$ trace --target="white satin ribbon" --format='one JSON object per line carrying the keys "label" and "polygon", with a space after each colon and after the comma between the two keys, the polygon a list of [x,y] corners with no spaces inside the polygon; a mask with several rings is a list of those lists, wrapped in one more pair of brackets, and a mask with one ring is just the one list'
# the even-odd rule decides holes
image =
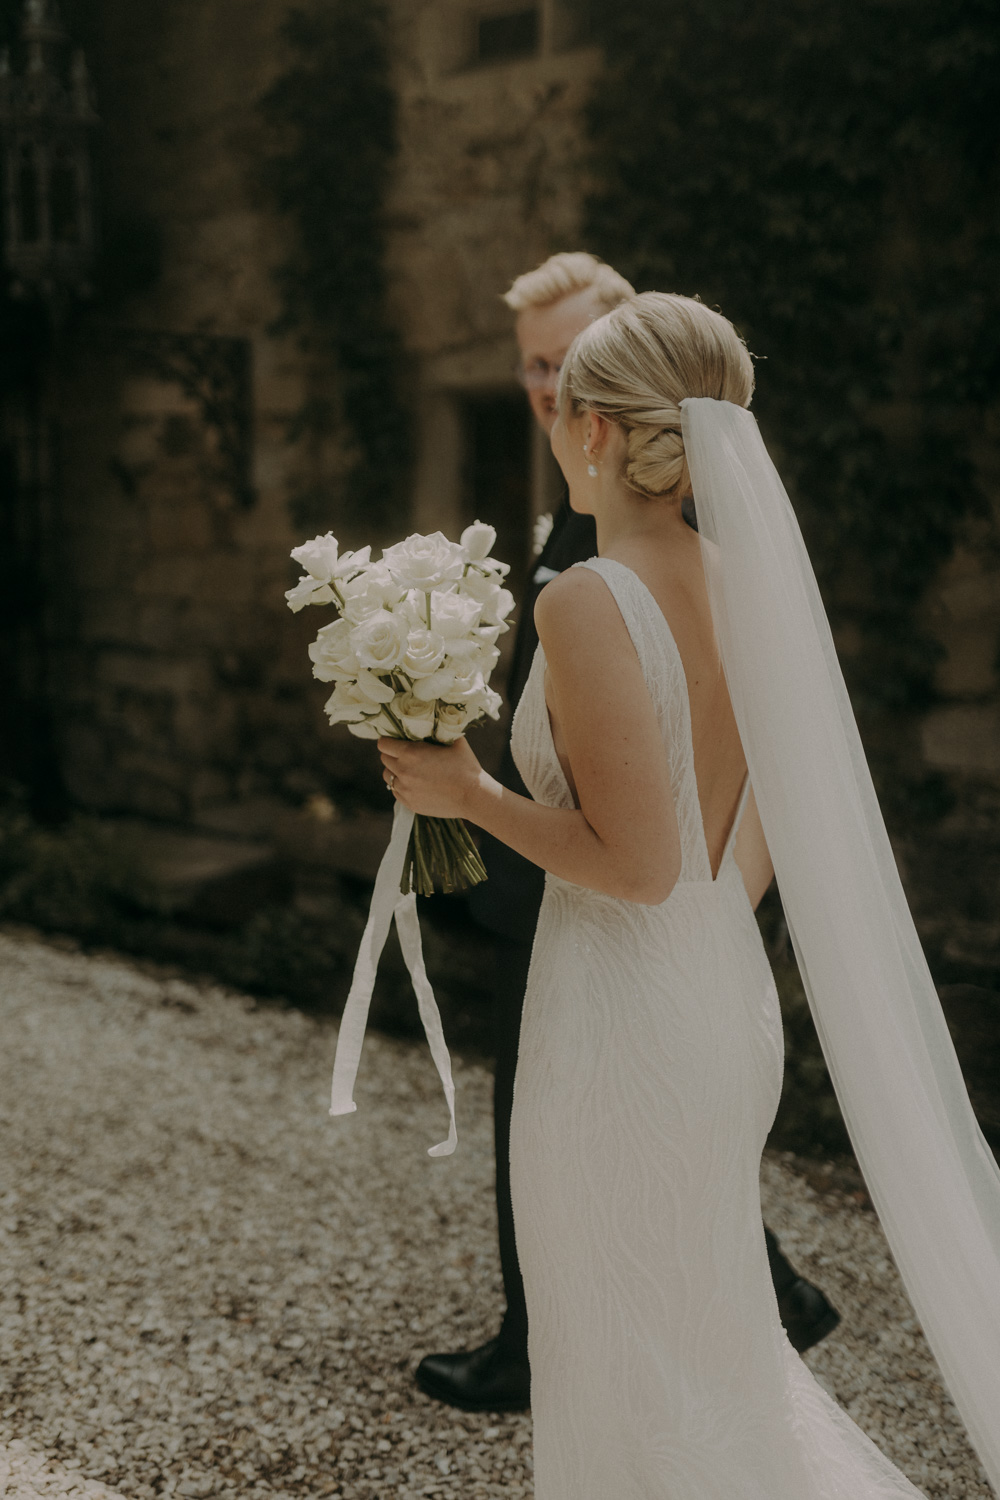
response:
{"label": "white satin ribbon", "polygon": [[429,1149],[428,1154],[434,1157],[450,1155],[456,1149],[455,1092],[450,1060],[437,1003],[425,970],[415,894],[401,895],[400,885],[414,814],[397,801],[390,840],[378,870],[372,900],[338,1034],[329,1113],[334,1116],[355,1112],[357,1108],[353,1095],[378,964],[393,918],[396,924],[401,950],[413,985],[427,1041],[443,1087],[451,1122],[447,1139]]}

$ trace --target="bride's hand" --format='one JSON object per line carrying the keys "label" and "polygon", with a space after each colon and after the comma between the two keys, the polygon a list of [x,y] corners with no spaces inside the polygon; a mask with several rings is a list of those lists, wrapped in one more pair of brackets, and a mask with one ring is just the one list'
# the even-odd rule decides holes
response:
{"label": "bride's hand", "polygon": [[384,769],[383,777],[396,799],[415,813],[439,818],[460,818],[465,816],[470,794],[478,784],[482,768],[464,736],[447,746],[424,742],[419,744],[383,736],[377,742]]}

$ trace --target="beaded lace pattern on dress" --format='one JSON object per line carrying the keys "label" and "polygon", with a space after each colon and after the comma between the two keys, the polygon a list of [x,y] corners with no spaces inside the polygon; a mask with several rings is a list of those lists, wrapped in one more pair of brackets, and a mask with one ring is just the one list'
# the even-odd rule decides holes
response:
{"label": "beaded lace pattern on dress", "polygon": [[[611,559],[589,561],[615,597],[638,655],[667,749],[683,854],[680,878],[667,901],[653,907],[616,899],[548,875],[525,1000],[511,1134],[511,1162],[516,1234],[529,1307],[536,1500],[917,1500],[918,1492],[820,1388],[783,1335],[768,1266],[759,1202],[759,1158],[781,1094],[782,1035],[777,993],[733,851],[738,815],[713,882],[698,800],[686,679],[676,643],[655,600],[635,573]],[[545,656],[540,646],[512,728],[514,758],[536,802],[571,807],[573,800],[555,753],[544,695]]]}

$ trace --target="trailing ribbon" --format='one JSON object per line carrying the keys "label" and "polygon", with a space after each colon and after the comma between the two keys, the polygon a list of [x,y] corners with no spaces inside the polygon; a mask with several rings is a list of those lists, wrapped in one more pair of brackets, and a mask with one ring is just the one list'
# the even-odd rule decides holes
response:
{"label": "trailing ribbon", "polygon": [[417,999],[420,1017],[449,1108],[450,1124],[448,1139],[428,1149],[428,1154],[435,1157],[452,1154],[457,1144],[455,1116],[455,1088],[438,1006],[425,970],[415,894],[400,895],[400,886],[414,814],[396,801],[391,837],[379,867],[369,912],[339,1030],[332,1081],[330,1115],[341,1115],[357,1111],[353,1095],[378,964],[391,924],[394,918],[401,948]]}

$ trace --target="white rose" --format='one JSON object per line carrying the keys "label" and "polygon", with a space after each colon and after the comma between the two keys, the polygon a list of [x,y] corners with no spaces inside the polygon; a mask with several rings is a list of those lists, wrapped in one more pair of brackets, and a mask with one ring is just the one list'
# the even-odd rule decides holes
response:
{"label": "white rose", "polygon": [[441,697],[445,690],[449,690],[458,680],[459,673],[450,667],[441,667],[429,675],[414,679],[412,691],[416,697],[425,702],[432,702]]}
{"label": "white rose", "polygon": [[447,661],[449,666],[454,666],[456,670],[463,670],[462,664],[467,663],[478,656],[480,649],[479,643],[469,637],[447,641]]}
{"label": "white rose", "polygon": [[308,648],[308,654],[313,663],[313,674],[319,681],[329,681],[341,678],[354,678],[357,674],[360,664],[351,644],[349,623],[344,620],[338,620],[321,628],[316,639]]}
{"label": "white rose", "polygon": [[460,702],[464,703],[476,698],[486,690],[486,682],[480,669],[473,663],[460,674],[457,681],[444,697],[446,701],[453,703]]}
{"label": "white rose", "polygon": [[502,697],[496,691],[484,685],[483,689],[478,693],[471,694],[465,701],[465,707],[474,718],[485,714],[494,719],[498,719],[502,703]]}
{"label": "white rose", "polygon": [[322,583],[327,583],[334,577],[338,561],[338,542],[329,531],[324,536],[318,536],[292,550],[291,555],[313,578]]}
{"label": "white rose", "polygon": [[368,616],[359,623],[351,627],[350,637],[352,646],[362,667],[381,672],[389,672],[399,665],[406,650],[408,632],[406,620],[387,610],[383,609]]}
{"label": "white rose", "polygon": [[445,652],[445,642],[439,632],[418,627],[409,631],[406,651],[402,663],[402,670],[412,678],[425,677],[436,671],[441,666]]}
{"label": "white rose", "polygon": [[370,557],[371,549],[370,544],[356,551],[349,551],[340,558],[336,565],[333,576],[338,579],[344,579],[370,567]]}
{"label": "white rose", "polygon": [[294,588],[285,592],[285,596],[288,606],[293,612],[297,612],[307,605],[333,603],[335,597],[328,584],[320,584],[311,574],[305,574]]}
{"label": "white rose", "polygon": [[480,648],[476,654],[471,659],[470,665],[474,664],[482,674],[486,681],[500,660],[500,650],[495,646],[486,646]]}
{"label": "white rose", "polygon": [[412,627],[427,628],[427,594],[417,589],[408,589],[397,608],[397,612],[403,614],[408,620]]}
{"label": "white rose", "polygon": [[418,699],[412,692],[397,696],[394,709],[408,733],[415,738],[422,739],[429,738],[433,733],[435,721],[435,705]]}
{"label": "white rose", "polygon": [[356,552],[346,552],[342,557],[338,556],[338,542],[330,532],[309,541],[292,550],[291,556],[303,566],[309,574],[319,582],[326,583],[349,574],[367,566],[370,558],[370,545]]}
{"label": "white rose", "polygon": [[505,588],[501,588],[498,595],[492,602],[489,612],[489,618],[485,618],[487,612],[484,607],[483,624],[498,623],[504,631],[510,627],[506,623],[507,617],[516,605],[513,594]]}
{"label": "white rose", "polygon": [[475,573],[492,577],[497,580],[502,580],[510,571],[510,565],[494,558],[489,557],[469,565],[469,573]]}
{"label": "white rose", "polygon": [[462,580],[459,586],[461,594],[477,600],[485,607],[495,600],[500,590],[501,586],[495,578],[485,574],[478,570],[472,568]]}
{"label": "white rose", "polygon": [[397,736],[394,726],[380,715],[376,719],[367,719],[357,723],[348,723],[348,731],[357,737],[366,739],[375,740],[385,735],[390,737]]}
{"label": "white rose", "polygon": [[401,591],[384,562],[380,561],[370,565],[354,577],[341,585],[341,593],[344,601],[343,614],[352,624],[357,624],[371,614],[386,607],[393,608],[399,604]]}
{"label": "white rose", "polygon": [[467,710],[454,704],[444,703],[438,706],[435,738],[438,742],[446,744],[453,742],[462,735],[472,716]]}
{"label": "white rose", "polygon": [[345,722],[350,732],[361,738],[376,739],[383,735],[398,735],[398,730],[382,711],[384,705],[389,703],[397,696],[394,689],[369,672],[361,672],[356,682],[340,682],[325,706],[330,724]]}
{"label": "white rose", "polygon": [[479,561],[487,558],[496,540],[496,530],[492,526],[478,521],[464,529],[461,535],[461,544],[469,561]]}
{"label": "white rose", "polygon": [[476,662],[485,673],[491,671],[499,657],[499,653],[494,646],[501,629],[499,625],[474,630],[470,636],[460,639],[447,641],[448,658],[452,661]]}
{"label": "white rose", "polygon": [[324,707],[331,725],[343,722],[352,723],[362,721],[365,716],[373,711],[370,700],[359,693],[356,683],[345,680],[339,682]]}
{"label": "white rose", "polygon": [[[397,732],[391,721],[383,716],[381,702],[373,701],[368,685],[363,679],[371,674],[363,674],[360,682],[340,681],[325,705],[325,710],[330,724],[346,723],[350,731],[364,738],[376,738],[383,734],[393,735]],[[391,687],[388,695],[394,696]]]}
{"label": "white rose", "polygon": [[431,596],[430,613],[434,628],[449,641],[459,637],[467,636],[477,626],[483,606],[474,598],[453,592],[435,591]]}
{"label": "white rose", "polygon": [[481,671],[474,665],[468,668],[464,662],[452,667],[447,665],[427,678],[417,680],[412,689],[416,696],[425,701],[436,699],[451,703],[463,702],[472,695],[482,692],[486,685]]}
{"label": "white rose", "polygon": [[382,705],[390,703],[396,695],[395,688],[371,671],[362,670],[358,673],[356,684],[357,691],[368,703]]}
{"label": "white rose", "polygon": [[514,599],[510,591],[502,587],[495,578],[471,571],[462,582],[462,593],[480,602],[482,606],[480,621],[481,625],[499,625],[504,629],[506,617],[514,606]]}
{"label": "white rose", "polygon": [[414,533],[404,541],[384,550],[383,557],[393,576],[404,589],[414,588],[428,591],[444,583],[461,579],[465,564],[465,555],[461,546],[450,541],[439,531],[426,536]]}

